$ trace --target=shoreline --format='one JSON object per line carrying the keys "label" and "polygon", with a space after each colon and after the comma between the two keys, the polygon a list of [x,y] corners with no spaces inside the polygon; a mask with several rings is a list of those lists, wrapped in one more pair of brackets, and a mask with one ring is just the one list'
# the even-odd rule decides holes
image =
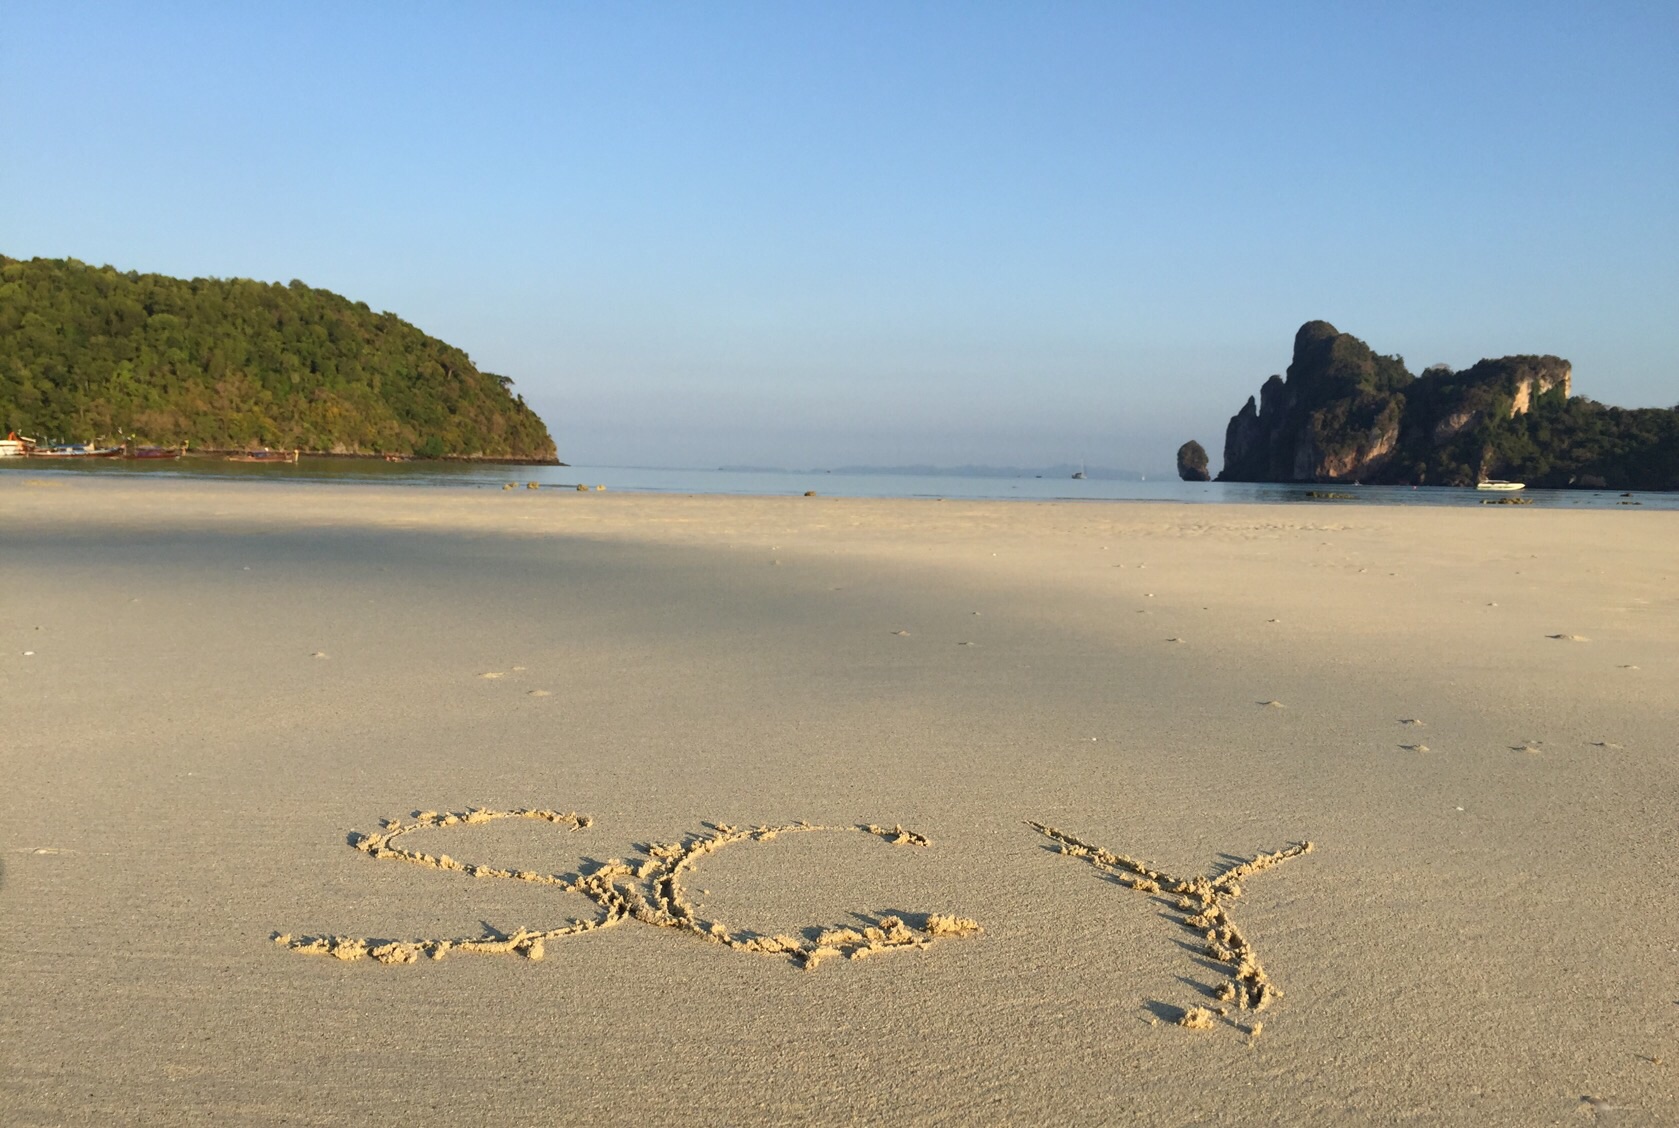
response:
{"label": "shoreline", "polygon": [[[575,489],[578,484],[604,486],[607,491],[672,496],[864,498],[944,501],[961,505],[973,501],[1028,501],[1112,503],[1157,502],[1198,505],[1280,505],[1326,509],[1366,506],[1409,508],[1472,508],[1679,511],[1679,495],[1533,490],[1514,503],[1484,491],[1453,489],[1373,487],[1323,500],[1323,491],[1264,485],[1225,485],[1214,483],[1096,483],[1094,488],[1067,492],[1060,483],[1034,479],[1013,480],[899,477],[871,475],[814,477],[807,475],[580,466],[561,478],[556,467],[536,467],[530,475],[540,489]],[[467,462],[391,463],[369,458],[341,458],[271,466],[233,461],[58,461],[28,462],[12,468],[68,480],[126,479],[130,478],[291,482],[298,485],[353,482],[433,488],[438,486],[523,487],[528,480],[496,477],[499,466]],[[1117,484],[1128,488],[1104,490],[1102,486]]]}
{"label": "shoreline", "polygon": [[[460,463],[478,465],[531,465],[565,467],[569,464],[554,458],[511,457],[464,455],[441,455],[433,457],[410,453],[401,455],[394,461],[425,463]],[[301,457],[355,461],[391,461],[385,452],[353,452],[304,450],[299,448],[297,452]],[[182,457],[222,458],[246,453],[250,449],[269,449],[265,448],[225,448],[200,447],[187,450]]]}

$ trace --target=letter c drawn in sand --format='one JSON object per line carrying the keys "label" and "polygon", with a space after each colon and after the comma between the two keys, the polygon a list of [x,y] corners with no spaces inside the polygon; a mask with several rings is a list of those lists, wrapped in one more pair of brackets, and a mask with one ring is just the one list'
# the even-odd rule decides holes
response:
{"label": "letter c drawn in sand", "polygon": [[395,860],[481,879],[504,879],[536,884],[583,895],[599,908],[599,916],[549,929],[488,930],[479,937],[402,940],[359,937],[274,935],[274,942],[292,951],[351,960],[367,957],[388,964],[416,962],[422,955],[439,960],[452,951],[486,954],[515,954],[542,960],[547,942],[613,926],[632,918],[655,926],[680,930],[735,950],[786,957],[807,970],[834,956],[855,959],[886,951],[926,948],[939,939],[974,935],[982,930],[975,920],[932,912],[913,923],[897,916],[866,918],[862,928],[810,928],[802,938],[786,934],[766,936],[701,917],[684,889],[683,878],[701,858],[736,842],[767,842],[782,834],[828,832],[867,834],[897,846],[928,847],[928,838],[898,826],[821,826],[803,822],[743,829],[719,823],[678,843],[650,845],[637,865],[613,859],[574,877],[495,868],[404,848],[395,840],[416,830],[478,825],[510,817],[542,821],[580,831],[592,825],[590,816],[537,809],[498,810],[472,809],[462,812],[417,811],[411,822],[384,820],[379,832],[352,836],[351,846],[375,859]]}

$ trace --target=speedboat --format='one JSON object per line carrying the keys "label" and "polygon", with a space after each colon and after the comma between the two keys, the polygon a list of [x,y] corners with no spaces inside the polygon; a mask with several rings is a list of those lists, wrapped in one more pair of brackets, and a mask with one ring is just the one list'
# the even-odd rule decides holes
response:
{"label": "speedboat", "polygon": [[1477,483],[1476,488],[1480,490],[1497,491],[1517,491],[1525,488],[1525,483],[1493,479],[1487,479]]}

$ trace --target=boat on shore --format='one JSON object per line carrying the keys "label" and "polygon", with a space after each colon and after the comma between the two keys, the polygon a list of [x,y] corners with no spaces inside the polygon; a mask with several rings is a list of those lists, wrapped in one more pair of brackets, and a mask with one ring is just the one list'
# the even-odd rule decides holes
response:
{"label": "boat on shore", "polygon": [[300,453],[299,450],[277,451],[264,448],[259,450],[252,450],[226,456],[226,460],[231,462],[254,463],[292,464],[298,463]]}
{"label": "boat on shore", "polygon": [[0,458],[26,457],[34,451],[37,445],[37,440],[24,436],[20,436],[17,432],[11,431],[5,440],[0,440]]}
{"label": "boat on shore", "polygon": [[1477,482],[1476,488],[1480,490],[1509,492],[1523,490],[1526,483],[1492,479]]}
{"label": "boat on shore", "polygon": [[111,458],[121,456],[125,450],[122,446],[108,447],[97,447],[90,444],[67,444],[53,446],[46,449],[34,449],[28,453],[28,457],[37,458],[71,459],[80,458]]}

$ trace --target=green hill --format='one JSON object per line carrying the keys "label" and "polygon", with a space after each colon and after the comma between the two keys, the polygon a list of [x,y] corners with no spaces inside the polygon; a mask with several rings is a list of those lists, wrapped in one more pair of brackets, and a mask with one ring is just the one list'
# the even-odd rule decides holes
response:
{"label": "green hill", "polygon": [[425,457],[556,460],[556,447],[541,419],[511,389],[512,380],[478,370],[465,353],[392,315],[296,281],[284,286],[243,279],[183,279],[90,266],[75,260],[0,258],[0,426],[47,440],[132,439],[139,443],[216,448],[274,447],[335,454],[397,453]]}

